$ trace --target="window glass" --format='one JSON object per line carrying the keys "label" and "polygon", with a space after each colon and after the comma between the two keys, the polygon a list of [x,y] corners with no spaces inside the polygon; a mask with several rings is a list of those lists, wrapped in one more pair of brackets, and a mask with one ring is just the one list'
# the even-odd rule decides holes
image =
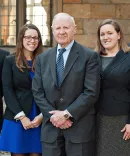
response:
{"label": "window glass", "polygon": [[50,0],[26,0],[26,6],[27,4],[26,13],[26,17],[27,23],[31,23],[36,25],[39,29],[41,33],[42,37],[43,45],[46,46],[50,46]]}
{"label": "window glass", "polygon": [[[51,0],[27,0],[25,1],[26,5],[26,14],[25,11],[21,12],[26,15],[26,23],[31,23],[36,25],[39,29],[41,33],[42,37],[43,45],[46,46],[50,46],[50,26],[51,12],[50,8],[51,4]],[[18,2],[18,0],[0,0],[0,46],[16,46],[16,32],[18,32],[19,31],[17,27],[18,22],[20,22],[20,19],[16,19],[16,2]],[[23,6],[20,7],[23,8],[23,11],[25,6],[23,2]],[[22,1],[24,0],[19,0]],[[18,9],[17,11],[19,11]],[[17,24],[16,23],[17,21]]]}
{"label": "window glass", "polygon": [[12,45],[16,45],[16,0],[0,0],[0,24],[1,22],[0,27],[0,46]]}

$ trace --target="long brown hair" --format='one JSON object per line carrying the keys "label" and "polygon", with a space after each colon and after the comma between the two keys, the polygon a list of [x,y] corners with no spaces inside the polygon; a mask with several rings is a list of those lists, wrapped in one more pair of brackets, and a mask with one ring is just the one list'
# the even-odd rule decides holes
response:
{"label": "long brown hair", "polygon": [[21,28],[18,35],[16,49],[15,59],[16,65],[23,73],[23,68],[27,68],[30,69],[30,66],[29,68],[26,58],[25,60],[23,49],[24,49],[23,44],[23,40],[25,33],[25,31],[29,29],[33,29],[37,31],[39,40],[38,46],[37,47],[32,54],[32,66],[31,70],[33,71],[35,70],[35,66],[36,56],[41,53],[43,49],[42,44],[42,40],[41,35],[39,30],[35,25],[31,24],[26,24],[22,27]]}
{"label": "long brown hair", "polygon": [[125,52],[129,52],[130,51],[130,47],[128,47],[124,40],[124,35],[120,26],[115,20],[111,19],[105,19],[107,20],[103,20],[98,27],[97,32],[97,41],[95,50],[96,52],[100,52],[101,54],[105,55],[105,50],[101,43],[100,38],[100,31],[101,27],[107,24],[108,24],[112,25],[115,29],[117,33],[120,33],[120,38],[118,43],[119,45],[119,49],[121,49]]}

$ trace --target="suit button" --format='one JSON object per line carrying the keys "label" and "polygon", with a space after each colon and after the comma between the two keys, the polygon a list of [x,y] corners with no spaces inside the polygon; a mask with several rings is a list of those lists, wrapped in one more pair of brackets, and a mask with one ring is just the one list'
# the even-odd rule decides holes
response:
{"label": "suit button", "polygon": [[63,102],[63,98],[60,98],[60,102],[62,103]]}

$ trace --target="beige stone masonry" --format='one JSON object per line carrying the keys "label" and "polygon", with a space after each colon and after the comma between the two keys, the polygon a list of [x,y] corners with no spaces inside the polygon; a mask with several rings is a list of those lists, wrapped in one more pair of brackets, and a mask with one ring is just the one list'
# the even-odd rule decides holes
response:
{"label": "beige stone masonry", "polygon": [[81,3],[81,0],[63,0],[64,3]]}
{"label": "beige stone masonry", "polygon": [[130,4],[130,0],[111,0],[112,3],[116,3],[117,4],[121,3],[126,4],[124,3]]}
{"label": "beige stone masonry", "polygon": [[76,34],[83,34],[83,20],[81,19],[75,19],[75,21],[77,28]]}
{"label": "beige stone masonry", "polygon": [[94,4],[92,5],[91,6],[92,16],[90,17],[95,18],[99,19],[98,18],[100,19],[101,18],[105,19],[108,18],[114,18],[115,16],[115,5],[110,5],[98,4]]}
{"label": "beige stone masonry", "polygon": [[96,3],[94,4],[99,3],[111,3],[111,0],[83,0],[83,3]]}
{"label": "beige stone masonry", "polygon": [[116,6],[116,18],[121,19],[130,19],[130,5],[126,4],[124,4],[126,5],[120,4]]}
{"label": "beige stone masonry", "polygon": [[84,23],[83,26],[84,30],[84,34],[96,34],[97,29],[99,24],[100,24],[102,20],[94,19],[84,19]]}
{"label": "beige stone masonry", "polygon": [[126,35],[124,36],[125,38],[126,43],[130,43],[130,35]]}
{"label": "beige stone masonry", "polygon": [[[116,20],[120,25],[122,29],[124,34],[126,35],[130,35],[130,23],[129,25],[130,21],[130,20]],[[130,39],[129,37],[129,41],[130,43]]]}
{"label": "beige stone masonry", "polygon": [[90,35],[75,35],[75,40],[82,44],[82,45],[92,48],[94,48],[96,44],[96,35],[92,34]]}
{"label": "beige stone masonry", "polygon": [[71,15],[75,18],[90,18],[91,17],[90,12],[90,4],[64,4],[63,7],[63,12],[69,13]]}

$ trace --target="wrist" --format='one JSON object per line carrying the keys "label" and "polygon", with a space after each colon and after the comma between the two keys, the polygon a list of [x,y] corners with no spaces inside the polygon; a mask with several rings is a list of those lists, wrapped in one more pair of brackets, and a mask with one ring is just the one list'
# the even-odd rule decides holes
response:
{"label": "wrist", "polygon": [[67,110],[65,110],[63,111],[64,117],[66,120],[70,118],[70,115]]}
{"label": "wrist", "polygon": [[27,116],[22,116],[18,119],[21,121]]}

